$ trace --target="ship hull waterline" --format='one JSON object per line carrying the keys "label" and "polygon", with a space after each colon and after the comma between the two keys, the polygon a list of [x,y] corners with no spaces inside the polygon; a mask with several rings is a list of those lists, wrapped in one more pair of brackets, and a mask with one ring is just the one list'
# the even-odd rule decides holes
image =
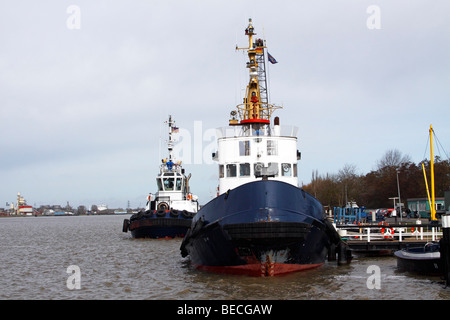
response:
{"label": "ship hull waterline", "polygon": [[188,212],[186,217],[179,216],[173,217],[166,213],[167,217],[158,216],[156,212],[152,214],[146,213],[142,213],[133,219],[127,220],[124,221],[123,231],[125,232],[129,230],[133,238],[147,238],[160,239],[183,238],[188,230],[191,224],[193,213]]}
{"label": "ship hull waterline", "polygon": [[201,270],[215,272],[256,276],[273,276],[316,268],[325,263],[333,234],[326,222],[320,202],[300,188],[279,181],[263,180],[242,185],[212,200],[198,212],[181,245],[182,256],[189,256],[193,266]]}

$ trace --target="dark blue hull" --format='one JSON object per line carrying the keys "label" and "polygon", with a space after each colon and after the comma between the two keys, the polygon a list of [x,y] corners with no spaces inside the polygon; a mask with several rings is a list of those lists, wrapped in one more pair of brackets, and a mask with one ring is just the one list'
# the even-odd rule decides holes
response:
{"label": "dark blue hull", "polygon": [[131,231],[132,237],[135,238],[173,238],[184,237],[191,224],[194,213],[184,211],[180,212],[175,210],[167,211],[158,211],[150,210],[152,211],[140,212],[130,217],[130,219],[124,219],[123,230],[125,232]]}
{"label": "dark blue hull", "polygon": [[194,218],[191,227],[183,240],[181,247],[182,256],[189,255],[192,263],[198,268],[213,271],[260,276],[274,275],[313,268],[322,265],[325,261],[333,237],[323,212],[323,208],[319,201],[301,189],[286,183],[270,180],[263,180],[242,185],[212,200],[200,210]]}
{"label": "dark blue hull", "polygon": [[440,248],[438,243],[430,243],[422,247],[417,247],[409,248],[397,251],[393,254],[397,257],[397,267],[402,271],[406,271],[426,275],[442,275],[443,271],[442,264],[440,256]]}

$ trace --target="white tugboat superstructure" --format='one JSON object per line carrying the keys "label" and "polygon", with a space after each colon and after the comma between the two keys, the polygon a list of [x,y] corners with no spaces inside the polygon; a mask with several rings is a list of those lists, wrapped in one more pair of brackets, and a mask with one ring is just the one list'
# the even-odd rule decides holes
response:
{"label": "white tugboat superstructure", "polygon": [[213,159],[217,161],[219,165],[219,195],[229,190],[250,182],[265,179],[282,181],[298,187],[298,178],[297,163],[300,158],[300,153],[297,149],[297,127],[280,127],[278,118],[275,118],[275,122],[273,128],[268,124],[246,124],[245,127],[223,128],[219,131],[221,135],[218,139],[218,152],[214,155]]}
{"label": "white tugboat superstructure", "polygon": [[192,212],[198,212],[198,197],[190,192],[189,182],[191,175],[186,176],[181,161],[176,161],[173,157],[173,145],[174,141],[172,135],[179,129],[174,126],[175,122],[170,115],[167,122],[169,130],[168,151],[168,158],[163,159],[161,160],[160,171],[156,179],[158,190],[155,194],[149,194],[146,210],[166,210],[173,209],[182,211],[185,210]]}

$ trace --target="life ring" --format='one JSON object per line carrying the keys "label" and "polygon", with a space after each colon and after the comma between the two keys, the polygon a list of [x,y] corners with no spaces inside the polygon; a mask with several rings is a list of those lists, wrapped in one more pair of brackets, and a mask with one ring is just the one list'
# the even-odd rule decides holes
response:
{"label": "life ring", "polygon": [[179,215],[179,211],[175,209],[173,209],[170,211],[170,215],[173,217],[178,217]]}
{"label": "life ring", "polygon": [[162,203],[159,203],[157,207],[158,211],[161,210],[167,210],[169,209],[169,205],[165,202],[160,202]]}
{"label": "life ring", "polygon": [[384,237],[384,238],[388,239],[389,238],[393,238],[394,233],[394,229],[392,228],[386,227],[381,229],[381,232]]}

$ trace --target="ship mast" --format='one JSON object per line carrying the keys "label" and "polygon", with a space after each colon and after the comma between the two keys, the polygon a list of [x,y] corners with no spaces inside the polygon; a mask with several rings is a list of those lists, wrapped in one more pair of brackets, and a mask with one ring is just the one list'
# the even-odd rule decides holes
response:
{"label": "ship mast", "polygon": [[431,180],[431,198],[430,195],[425,168],[424,164],[422,161],[422,166],[427,194],[429,204],[430,208],[430,212],[431,220],[436,220],[435,194],[434,175],[434,164],[433,143],[433,136],[434,132],[431,124],[430,127],[429,131],[430,141],[430,158]]}
{"label": "ship mast", "polygon": [[252,19],[249,19],[249,26],[244,30],[249,39],[248,47],[240,47],[236,46],[236,50],[247,50],[249,60],[247,63],[247,67],[249,70],[249,81],[243,103],[237,106],[240,121],[236,119],[236,112],[232,110],[229,125],[263,124],[270,124],[270,117],[274,110],[279,108],[268,103],[267,88],[265,65],[264,50],[266,47],[264,41],[260,39],[253,40],[253,36],[256,35],[252,23]]}
{"label": "ship mast", "polygon": [[169,138],[167,142],[168,148],[168,154],[169,154],[168,158],[162,159],[161,158],[162,163],[161,168],[161,173],[165,172],[169,172],[182,171],[181,166],[181,161],[179,160],[174,163],[173,151],[174,141],[172,137],[172,133],[177,133],[179,129],[175,125],[175,121],[173,120],[171,115],[169,115],[169,120],[164,122],[169,125],[168,126],[169,132]]}
{"label": "ship mast", "polygon": [[172,125],[176,122],[171,120],[173,119],[172,118],[170,114],[169,116],[169,120],[167,121],[169,132],[168,148],[169,156],[169,161],[172,161],[173,159],[173,144],[172,133],[173,129]]}
{"label": "ship mast", "polygon": [[433,144],[433,136],[434,132],[431,124],[430,126],[429,132],[430,134],[430,158],[431,164],[430,162],[431,172],[431,206],[430,210],[431,216],[431,220],[436,220],[436,214],[435,199],[435,195],[434,174],[434,165]]}

